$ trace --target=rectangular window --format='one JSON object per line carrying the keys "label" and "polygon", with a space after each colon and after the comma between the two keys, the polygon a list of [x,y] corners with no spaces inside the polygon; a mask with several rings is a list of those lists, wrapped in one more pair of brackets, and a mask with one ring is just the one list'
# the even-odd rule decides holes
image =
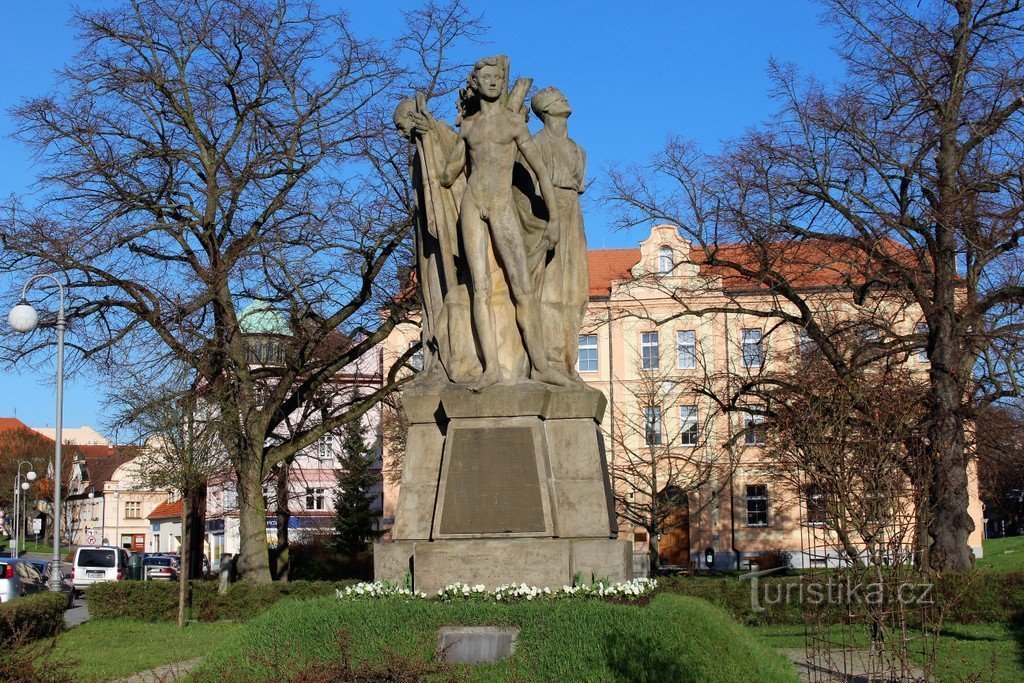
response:
{"label": "rectangular window", "polygon": [[137,501],[127,501],[125,505],[125,519],[141,519],[141,502]]}
{"label": "rectangular window", "polygon": [[677,331],[677,347],[678,369],[694,369],[696,366],[696,340],[695,331],[690,330],[686,331]]}
{"label": "rectangular window", "polygon": [[927,341],[929,330],[927,323],[918,323],[915,329],[916,334],[924,338],[920,346],[916,351],[914,356],[916,361],[920,363],[928,362]]}
{"label": "rectangular window", "polygon": [[[414,370],[419,371],[423,370],[423,349],[421,345],[412,355],[409,360],[409,364]],[[415,341],[410,343],[410,348],[420,343]]]}
{"label": "rectangular window", "polygon": [[314,447],[314,455],[321,465],[333,463],[335,456],[335,451],[336,437],[333,435],[325,435],[315,442]]}
{"label": "rectangular window", "polygon": [[827,509],[825,503],[825,496],[820,486],[812,484],[805,487],[806,517],[807,523],[820,525],[826,523]]}
{"label": "rectangular window", "polygon": [[744,445],[763,445],[765,442],[765,438],[763,425],[764,421],[764,416],[759,414],[746,414],[744,420]]}
{"label": "rectangular window", "polygon": [[746,488],[747,526],[762,527],[768,526],[768,503],[767,486],[762,484],[748,484]]}
{"label": "rectangular window", "polygon": [[598,338],[597,334],[581,334],[579,337],[579,351],[577,368],[579,372],[594,372],[598,371]]}
{"label": "rectangular window", "polygon": [[817,345],[810,337],[805,328],[799,328],[797,331],[797,350],[800,362],[807,363],[812,359],[817,349]]}
{"label": "rectangular window", "polygon": [[643,409],[645,445],[652,446],[662,444],[662,427],[661,406],[645,406]]}
{"label": "rectangular window", "polygon": [[660,357],[658,332],[644,332],[641,336],[642,369],[647,370],[658,370]]}
{"label": "rectangular window", "polygon": [[680,406],[681,440],[682,445],[689,446],[695,446],[699,445],[699,427],[697,406]]}
{"label": "rectangular window", "polygon": [[237,508],[237,494],[234,485],[228,485],[222,491],[222,508],[225,510],[233,510]]}
{"label": "rectangular window", "polygon": [[306,509],[321,511],[326,509],[326,504],[325,489],[321,488],[306,488]]}
{"label": "rectangular window", "polygon": [[762,332],[758,329],[742,329],[742,363],[743,367],[749,368],[762,367],[764,360],[764,356],[762,340]]}

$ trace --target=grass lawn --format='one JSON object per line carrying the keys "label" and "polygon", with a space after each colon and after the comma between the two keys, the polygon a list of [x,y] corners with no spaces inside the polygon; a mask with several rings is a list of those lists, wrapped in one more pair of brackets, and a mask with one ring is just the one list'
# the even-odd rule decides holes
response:
{"label": "grass lawn", "polygon": [[[514,654],[499,662],[441,672],[441,680],[498,681],[739,681],[796,681],[795,670],[789,662],[715,606],[693,597],[661,594],[645,606],[619,605],[591,601],[526,602],[512,605],[471,602],[437,603],[397,598],[351,601],[331,597],[280,602],[249,622],[214,650],[193,675],[196,681],[252,683],[285,680],[300,671],[322,675],[343,658],[338,637],[348,642],[350,662],[365,675],[372,669],[377,681],[397,672],[423,671],[435,658],[437,628],[446,625],[483,625],[516,626],[519,630]],[[435,672],[421,677],[433,681]]]}
{"label": "grass lawn", "polygon": [[976,561],[975,568],[999,571],[1007,571],[1024,570],[1024,536],[988,539],[984,540],[983,551],[984,557]]}
{"label": "grass lawn", "polygon": [[74,669],[76,681],[108,681],[166,664],[202,657],[241,628],[241,624],[220,622],[216,623],[194,623],[179,631],[175,623],[164,622],[150,623],[127,620],[93,620],[76,627],[58,636],[55,650],[47,656],[61,662],[78,661]]}
{"label": "grass lawn", "polygon": [[[950,683],[975,680],[1015,683],[1024,680],[1024,635],[1010,627],[999,624],[947,625],[941,632],[935,674],[937,681]],[[801,649],[805,647],[804,626],[750,626],[771,647],[779,649]],[[856,639],[865,645],[867,638],[863,636]],[[913,656],[923,662],[923,656],[919,653]]]}
{"label": "grass lawn", "polygon": [[[52,555],[53,547],[41,542],[37,543],[29,537],[22,543],[21,552],[42,553],[48,555]],[[70,546],[61,546],[61,556],[62,558],[71,550]],[[13,548],[13,538],[8,542],[8,550]]]}

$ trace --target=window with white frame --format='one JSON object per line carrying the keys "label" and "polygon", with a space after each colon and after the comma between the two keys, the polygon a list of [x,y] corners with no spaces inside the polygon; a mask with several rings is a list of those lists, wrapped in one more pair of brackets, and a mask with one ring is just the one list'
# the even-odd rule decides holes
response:
{"label": "window with white frame", "polygon": [[674,268],[674,253],[671,247],[667,246],[660,247],[658,254],[658,270],[659,274],[670,274]]}
{"label": "window with white frame", "polygon": [[922,322],[917,324],[915,330],[916,334],[924,338],[922,345],[918,347],[914,355],[916,361],[920,363],[928,362],[927,340],[929,333],[929,329],[927,323]]}
{"label": "window with white frame", "polygon": [[336,436],[329,434],[317,440],[314,444],[313,455],[321,464],[328,464],[333,463],[335,456]]}
{"label": "window with white frame", "polygon": [[746,487],[746,502],[747,526],[758,527],[763,527],[768,526],[769,517],[768,512],[768,490],[767,485],[761,484],[748,484]]}
{"label": "window with white frame", "polygon": [[[419,371],[423,369],[423,349],[421,344],[420,346],[412,355],[409,360],[409,364],[414,370]],[[409,343],[411,348],[421,343],[417,341],[413,341]]]}
{"label": "window with white frame", "polygon": [[825,524],[827,517],[826,499],[822,487],[816,484],[810,484],[805,487],[806,523],[817,525]]}
{"label": "window with white frame", "polygon": [[581,334],[579,337],[579,350],[577,368],[579,372],[594,372],[598,371],[598,334]]}
{"label": "window with white frame", "polygon": [[141,501],[127,501],[125,504],[125,519],[141,519],[142,516],[141,511]]}
{"label": "window with white frame", "polygon": [[698,411],[696,405],[680,406],[681,441],[682,445],[689,446],[695,446],[699,445],[699,430]]}
{"label": "window with white frame", "polygon": [[225,510],[233,510],[237,508],[237,493],[234,484],[229,484],[224,487],[221,493],[222,508]]}
{"label": "window with white frame", "polygon": [[324,488],[314,488],[306,487],[306,510],[321,511],[326,509],[326,497]]}
{"label": "window with white frame", "polygon": [[762,445],[765,443],[764,426],[764,415],[747,413],[744,417],[744,445]]}
{"label": "window with white frame", "polygon": [[658,332],[645,332],[641,334],[641,347],[642,369],[647,370],[658,370],[660,362],[659,341],[659,337]]}
{"label": "window with white frame", "polygon": [[650,446],[661,445],[663,432],[662,423],[661,406],[643,406],[644,433],[645,445]]}
{"label": "window with white frame", "polygon": [[677,365],[678,369],[694,369],[696,366],[696,333],[692,330],[677,331]]}
{"label": "window with white frame", "polygon": [[797,328],[797,349],[799,360],[804,363],[810,362],[817,350],[817,344],[813,341],[805,328]]}
{"label": "window with white frame", "polygon": [[761,367],[764,362],[764,354],[762,338],[762,331],[759,329],[743,329],[741,333],[741,352],[742,366],[748,368]]}

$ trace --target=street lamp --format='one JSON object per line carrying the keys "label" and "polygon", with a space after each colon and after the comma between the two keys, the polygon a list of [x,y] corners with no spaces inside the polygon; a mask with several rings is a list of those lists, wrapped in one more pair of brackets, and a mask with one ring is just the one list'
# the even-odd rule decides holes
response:
{"label": "street lamp", "polygon": [[[19,503],[20,499],[20,490],[27,490],[29,484],[25,483],[21,483],[22,472],[21,471],[23,466],[27,465],[31,468],[33,467],[32,463],[28,461],[21,461],[18,465],[17,473],[14,483],[13,508],[13,521],[12,530],[14,537],[14,545],[11,557],[15,557],[18,555],[20,534],[20,507]],[[36,473],[31,469],[25,474],[25,478],[30,482],[36,480]]]}
{"label": "street lamp", "polygon": [[54,474],[53,554],[52,559],[55,570],[50,573],[50,591],[61,592],[60,549],[62,446],[63,380],[63,355],[64,333],[66,326],[64,311],[65,296],[63,284],[53,274],[41,274],[32,277],[24,285],[19,303],[12,308],[8,316],[8,321],[14,330],[21,333],[29,333],[38,326],[38,315],[26,298],[29,287],[40,279],[48,278],[57,286],[59,293],[59,306],[56,320],[57,340],[56,379],[56,400]]}
{"label": "street lamp", "polygon": [[[25,495],[22,498],[22,506],[24,513],[23,517],[20,517],[20,521],[21,525],[20,530],[20,535],[21,539],[20,548],[24,550],[25,540],[25,523],[28,517],[28,509],[27,505],[29,496]],[[21,489],[27,493],[30,487],[29,482],[21,482]]]}

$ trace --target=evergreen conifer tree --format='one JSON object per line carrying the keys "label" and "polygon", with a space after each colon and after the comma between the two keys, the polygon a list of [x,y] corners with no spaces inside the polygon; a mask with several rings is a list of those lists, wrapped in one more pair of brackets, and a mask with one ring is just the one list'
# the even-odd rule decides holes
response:
{"label": "evergreen conifer tree", "polygon": [[340,469],[336,472],[337,484],[335,495],[335,529],[337,534],[335,544],[337,550],[352,558],[367,548],[369,542],[378,536],[376,515],[371,508],[373,500],[368,494],[377,482],[377,474],[372,470],[375,459],[373,451],[366,443],[367,429],[360,419],[344,424],[341,446]]}

